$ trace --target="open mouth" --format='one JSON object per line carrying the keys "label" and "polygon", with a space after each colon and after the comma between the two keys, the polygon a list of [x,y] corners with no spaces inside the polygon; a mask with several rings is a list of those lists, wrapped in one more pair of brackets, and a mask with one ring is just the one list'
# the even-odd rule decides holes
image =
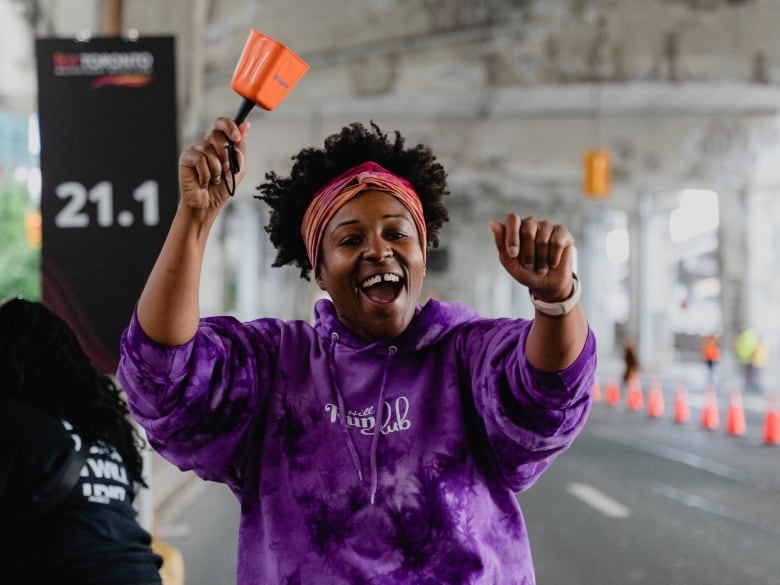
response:
{"label": "open mouth", "polygon": [[382,274],[375,274],[367,278],[360,283],[359,288],[369,299],[375,302],[386,303],[391,302],[397,298],[403,287],[403,277],[392,273],[384,273]]}

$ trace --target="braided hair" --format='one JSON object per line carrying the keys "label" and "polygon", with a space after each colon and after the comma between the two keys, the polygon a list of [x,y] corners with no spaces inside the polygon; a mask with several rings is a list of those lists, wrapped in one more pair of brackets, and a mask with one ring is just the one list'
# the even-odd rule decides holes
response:
{"label": "braided hair", "polygon": [[330,180],[347,170],[366,161],[373,161],[409,181],[415,190],[421,202],[427,230],[427,246],[438,247],[438,231],[449,218],[442,199],[448,194],[445,171],[428,146],[420,144],[412,148],[405,148],[405,140],[397,130],[392,141],[373,121],[368,128],[357,121],[325,139],[323,148],[306,147],[291,158],[294,162],[289,177],[283,177],[272,171],[265,174],[266,182],[256,188],[261,194],[254,197],[266,202],[271,208],[270,220],[265,229],[278,253],[272,266],[278,267],[293,264],[300,268],[300,277],[308,280],[312,267],[300,232],[303,216],[315,193]]}
{"label": "braided hair", "polygon": [[0,305],[0,401],[14,399],[33,404],[56,418],[67,420],[87,445],[100,441],[115,448],[122,458],[137,485],[146,486],[142,473],[143,467],[141,451],[145,443],[129,418],[128,409],[120,390],[110,377],[97,369],[85,353],[71,328],[57,315],[41,303],[14,298]]}

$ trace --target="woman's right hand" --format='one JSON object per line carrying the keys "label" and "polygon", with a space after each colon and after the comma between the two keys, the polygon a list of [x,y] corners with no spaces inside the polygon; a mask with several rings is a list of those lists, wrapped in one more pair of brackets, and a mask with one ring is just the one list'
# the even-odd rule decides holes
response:
{"label": "woman's right hand", "polygon": [[218,211],[230,198],[229,188],[233,189],[228,156],[228,145],[232,141],[236,150],[237,160],[241,170],[235,176],[235,189],[239,185],[245,174],[246,137],[250,126],[245,120],[239,127],[231,118],[220,117],[215,120],[214,126],[205,136],[202,142],[188,148],[182,152],[179,161],[179,186],[182,206],[197,212]]}

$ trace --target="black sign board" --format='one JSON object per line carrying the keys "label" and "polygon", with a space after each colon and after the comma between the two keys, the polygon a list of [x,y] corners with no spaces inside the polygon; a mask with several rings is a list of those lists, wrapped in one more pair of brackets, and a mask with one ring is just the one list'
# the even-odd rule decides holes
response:
{"label": "black sign board", "polygon": [[93,363],[107,373],[114,373],[118,364],[118,343],[166,234],[177,205],[177,162],[178,156],[174,53],[174,37],[150,37],[133,40],[113,38],[94,38],[84,43],[73,39],[45,38],[36,41],[41,149],[42,195],[42,259],[43,301],[72,325]]}

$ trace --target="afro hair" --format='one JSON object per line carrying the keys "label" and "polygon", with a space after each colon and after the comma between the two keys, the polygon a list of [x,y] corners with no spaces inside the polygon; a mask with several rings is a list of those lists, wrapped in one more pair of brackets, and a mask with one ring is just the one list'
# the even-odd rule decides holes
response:
{"label": "afro hair", "polygon": [[303,217],[315,193],[330,180],[351,168],[367,161],[373,161],[407,180],[414,188],[421,202],[427,230],[427,246],[438,247],[438,231],[449,218],[442,200],[448,193],[445,171],[428,146],[420,144],[412,148],[405,148],[405,140],[397,130],[392,141],[373,121],[368,128],[357,121],[325,139],[323,148],[306,147],[291,158],[294,162],[289,177],[283,177],[272,171],[265,174],[266,182],[256,188],[261,194],[254,197],[267,203],[271,209],[269,223],[265,227],[277,252],[273,266],[278,267],[293,264],[300,268],[300,277],[308,280],[312,268],[300,230]]}

